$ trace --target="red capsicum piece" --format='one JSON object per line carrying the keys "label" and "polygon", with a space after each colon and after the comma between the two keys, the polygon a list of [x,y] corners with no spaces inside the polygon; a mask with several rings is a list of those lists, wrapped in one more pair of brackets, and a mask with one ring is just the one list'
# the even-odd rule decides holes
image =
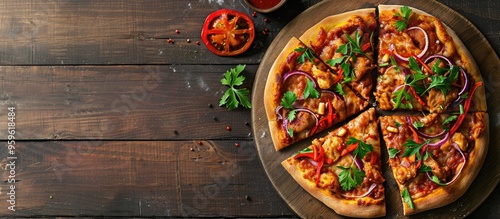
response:
{"label": "red capsicum piece", "polygon": [[480,82],[477,82],[473,87],[468,95],[469,95],[467,99],[465,101],[464,110],[463,114],[460,114],[458,118],[456,123],[454,124],[450,130],[450,137],[457,131],[463,121],[469,110],[470,106],[474,93],[478,87],[482,85],[484,83]]}

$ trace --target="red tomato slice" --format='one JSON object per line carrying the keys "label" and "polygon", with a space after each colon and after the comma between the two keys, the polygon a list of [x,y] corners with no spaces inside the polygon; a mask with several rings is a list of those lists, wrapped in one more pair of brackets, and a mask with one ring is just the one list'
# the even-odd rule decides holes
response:
{"label": "red tomato slice", "polygon": [[227,9],[221,9],[210,14],[205,21],[201,33],[202,40],[208,49],[213,53],[220,56],[233,56],[238,55],[246,51],[252,45],[255,35],[255,30],[254,25],[249,16],[238,11]]}

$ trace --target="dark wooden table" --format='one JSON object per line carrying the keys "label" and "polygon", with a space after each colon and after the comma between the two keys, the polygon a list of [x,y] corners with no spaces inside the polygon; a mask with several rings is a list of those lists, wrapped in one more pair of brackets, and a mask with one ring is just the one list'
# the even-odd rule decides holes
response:
{"label": "dark wooden table", "polygon": [[[201,25],[208,14],[220,8],[229,8],[252,14],[251,10],[240,0],[173,0],[163,1],[143,0],[127,1],[123,0],[79,1],[53,0],[27,1],[2,0],[0,4],[0,129],[2,172],[3,182],[0,186],[0,217],[109,216],[145,217],[149,216],[192,217],[296,217],[270,183],[257,154],[252,132],[250,110],[242,109],[231,111],[217,105],[226,88],[220,82],[224,72],[238,64],[246,64],[244,87],[251,90],[256,71],[263,56],[276,34],[292,19],[319,0],[290,0],[282,9],[270,14],[258,14],[252,18],[256,25],[257,35],[252,48],[240,57],[218,57],[209,52],[204,45],[199,45]],[[441,2],[460,13],[480,30],[498,54],[500,50],[500,4],[495,0],[442,0]],[[498,187],[472,215],[473,218],[496,218],[500,213],[500,192]],[[10,135],[15,137],[15,147],[8,148]],[[262,34],[263,28],[269,28],[269,35]],[[15,127],[15,133],[8,134],[9,127]],[[9,126],[9,115],[16,123]],[[498,122],[498,115],[491,115],[494,121]]]}

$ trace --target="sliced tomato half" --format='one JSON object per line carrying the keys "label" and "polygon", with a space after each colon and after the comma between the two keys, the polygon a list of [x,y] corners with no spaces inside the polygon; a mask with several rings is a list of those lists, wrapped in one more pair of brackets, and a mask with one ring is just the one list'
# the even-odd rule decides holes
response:
{"label": "sliced tomato half", "polygon": [[236,56],[246,51],[252,45],[255,35],[255,30],[253,22],[248,15],[238,11],[227,9],[221,9],[210,14],[205,21],[201,33],[202,40],[208,49],[213,53],[220,56]]}

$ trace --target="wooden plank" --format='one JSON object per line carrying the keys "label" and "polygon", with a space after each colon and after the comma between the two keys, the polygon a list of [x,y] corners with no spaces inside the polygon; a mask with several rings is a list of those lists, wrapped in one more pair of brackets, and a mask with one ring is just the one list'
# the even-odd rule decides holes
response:
{"label": "wooden plank", "polygon": [[[203,141],[201,145],[194,141],[67,141],[17,142],[15,152],[15,183],[8,183],[10,168],[7,164],[11,161],[2,155],[2,179],[0,199],[4,200],[0,208],[0,216],[34,216],[38,215],[49,216],[160,216],[244,216],[255,217],[263,215],[278,215],[289,216],[293,214],[273,189],[265,174],[252,141]],[[15,212],[8,210],[9,203],[5,201],[9,199],[10,185],[15,185]],[[7,154],[6,147],[0,147],[0,153]],[[240,143],[237,148],[234,143]]]}
{"label": "wooden plank", "polygon": [[[200,34],[202,25],[207,15],[216,10],[223,8],[235,9],[251,15],[252,11],[241,1],[225,1],[173,0],[165,1],[143,0],[130,1],[126,0],[78,1],[52,0],[26,1],[5,0],[0,3],[0,10],[4,19],[0,19],[0,65],[65,65],[98,64],[234,64],[242,63],[258,64],[264,51],[281,28],[287,24],[289,20],[306,8],[301,3],[290,3],[289,10],[283,10],[276,14],[265,15],[261,14],[252,18],[256,26],[257,37],[252,48],[239,57],[219,57],[209,52],[204,45],[195,45],[196,40],[201,42]],[[271,32],[266,35],[261,33],[267,27]],[[166,43],[169,38],[175,40],[174,44]],[[269,18],[269,22],[264,22],[264,18]],[[174,30],[180,30],[179,34]],[[186,42],[189,38],[191,43]]]}
{"label": "wooden plank", "polygon": [[[220,98],[229,87],[222,85],[220,81],[223,77],[225,71],[235,67],[234,65],[160,66],[139,65],[133,66],[31,66],[24,67],[14,66],[0,67],[0,119],[0,130],[7,130],[7,107],[15,107],[17,135],[17,139],[114,139],[168,139],[172,140],[193,139],[211,139],[238,138],[251,139],[250,110],[242,108],[232,111],[218,106]],[[247,78],[242,87],[252,90],[253,76],[257,66],[248,65],[243,74]],[[0,139],[6,139],[8,133],[0,131]],[[232,131],[225,130],[228,125]]]}

